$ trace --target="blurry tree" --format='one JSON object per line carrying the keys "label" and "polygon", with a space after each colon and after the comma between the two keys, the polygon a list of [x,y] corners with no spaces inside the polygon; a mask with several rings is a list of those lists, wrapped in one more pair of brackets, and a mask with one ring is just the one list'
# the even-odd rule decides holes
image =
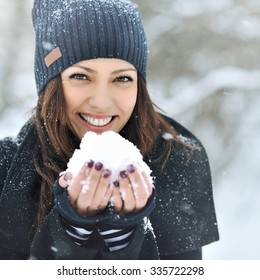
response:
{"label": "blurry tree", "polygon": [[[24,110],[29,110],[29,103],[31,106],[31,98],[32,94],[31,90],[34,88],[33,73],[32,69],[33,61],[33,35],[31,25],[30,11],[31,11],[32,0],[18,0],[6,1],[0,0],[0,71],[0,119],[9,118],[10,130],[15,119],[19,119],[18,107]],[[10,119],[9,112],[13,115],[13,119]]]}
{"label": "blurry tree", "polygon": [[149,59],[150,66],[149,77],[150,90],[154,98],[166,112],[189,127],[202,141],[207,147],[213,166],[214,177],[216,181],[238,155],[237,149],[245,133],[253,134],[259,138],[260,130],[259,126],[250,132],[242,130],[241,125],[249,107],[255,106],[255,102],[260,102],[258,97],[260,86],[259,76],[260,62],[259,48],[260,42],[260,1],[256,0],[247,1],[241,0],[177,0],[151,1],[137,0],[143,15],[148,37],[150,54]]}

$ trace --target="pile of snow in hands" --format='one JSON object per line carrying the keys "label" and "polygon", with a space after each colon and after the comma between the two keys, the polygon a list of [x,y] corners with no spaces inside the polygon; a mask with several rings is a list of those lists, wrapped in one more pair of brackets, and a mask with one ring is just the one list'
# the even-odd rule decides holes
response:
{"label": "pile of snow in hands", "polygon": [[126,170],[128,165],[132,164],[136,167],[138,172],[145,172],[148,176],[152,183],[151,171],[147,164],[143,161],[143,157],[139,149],[135,145],[124,138],[117,133],[112,131],[108,131],[101,134],[97,134],[93,132],[87,132],[82,139],[80,146],[80,149],[76,149],[73,155],[67,164],[67,168],[66,172],[72,173],[72,181],[78,174],[83,165],[92,160],[96,163],[97,162],[101,162],[105,169],[109,169],[112,173],[111,177],[111,181],[116,181],[121,171]]}

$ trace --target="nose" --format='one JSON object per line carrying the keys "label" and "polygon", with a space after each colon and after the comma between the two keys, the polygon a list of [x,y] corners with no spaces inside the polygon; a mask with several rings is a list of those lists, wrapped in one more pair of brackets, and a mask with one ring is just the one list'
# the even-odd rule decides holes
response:
{"label": "nose", "polygon": [[97,84],[99,85],[95,85],[92,89],[88,100],[89,106],[99,112],[107,112],[111,107],[113,103],[113,99],[110,91],[108,86],[105,84]]}

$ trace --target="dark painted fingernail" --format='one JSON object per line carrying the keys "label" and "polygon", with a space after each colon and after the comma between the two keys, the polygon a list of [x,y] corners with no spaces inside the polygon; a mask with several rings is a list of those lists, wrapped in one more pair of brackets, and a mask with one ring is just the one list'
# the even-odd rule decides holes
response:
{"label": "dark painted fingernail", "polygon": [[72,178],[71,173],[65,173],[64,178],[65,181],[71,180],[71,176]]}
{"label": "dark painted fingernail", "polygon": [[124,179],[128,177],[127,176],[126,171],[121,171],[120,173],[120,177]]}
{"label": "dark painted fingernail", "polygon": [[105,169],[103,175],[104,178],[107,178],[111,175],[111,171],[109,169]]}
{"label": "dark painted fingernail", "polygon": [[95,161],[91,160],[87,162],[87,166],[90,168],[92,168],[94,164],[94,162]]}
{"label": "dark painted fingernail", "polygon": [[135,168],[133,164],[130,164],[127,168],[127,169],[130,173],[134,173],[135,172]]}
{"label": "dark painted fingernail", "polygon": [[114,182],[114,186],[118,188],[119,186],[119,181],[117,180],[115,181]]}
{"label": "dark painted fingernail", "polygon": [[95,169],[98,171],[99,171],[103,168],[103,164],[99,162],[98,161],[95,165]]}

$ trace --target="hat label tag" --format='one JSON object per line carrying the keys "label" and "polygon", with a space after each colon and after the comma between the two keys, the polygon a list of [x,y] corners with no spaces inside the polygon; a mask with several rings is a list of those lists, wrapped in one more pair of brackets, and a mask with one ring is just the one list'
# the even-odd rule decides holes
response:
{"label": "hat label tag", "polygon": [[61,57],[62,57],[62,54],[59,47],[57,47],[49,53],[44,59],[46,66],[48,67],[50,66]]}

